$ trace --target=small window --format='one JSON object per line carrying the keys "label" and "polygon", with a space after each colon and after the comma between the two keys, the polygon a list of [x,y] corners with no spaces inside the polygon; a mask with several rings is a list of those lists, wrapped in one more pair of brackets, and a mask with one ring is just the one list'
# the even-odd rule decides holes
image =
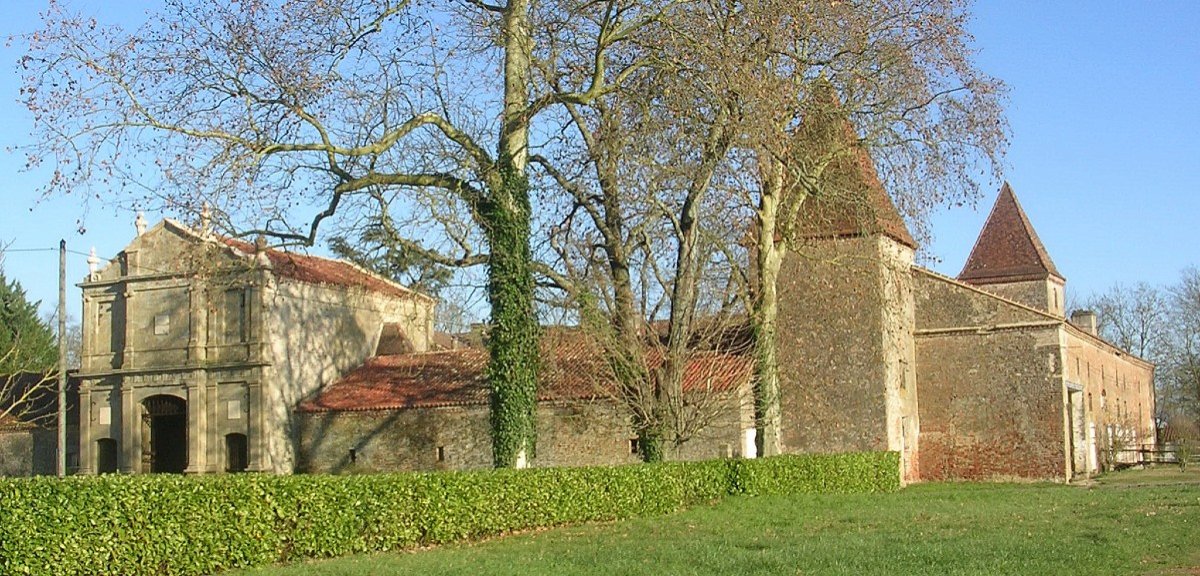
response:
{"label": "small window", "polygon": [[357,459],[357,453],[356,449],[350,449],[349,452],[349,459],[350,463],[356,463]]}
{"label": "small window", "polygon": [[156,315],[154,319],[154,335],[167,335],[170,331],[170,316],[165,314]]}
{"label": "small window", "polygon": [[232,473],[245,472],[248,467],[248,444],[246,435],[238,433],[232,433],[225,436],[226,446],[226,471]]}
{"label": "small window", "polygon": [[629,450],[629,454],[640,454],[640,443],[637,438],[633,438],[628,440]]}
{"label": "small window", "polygon": [[437,462],[444,462],[446,459],[446,452],[444,446],[438,446],[437,449]]}

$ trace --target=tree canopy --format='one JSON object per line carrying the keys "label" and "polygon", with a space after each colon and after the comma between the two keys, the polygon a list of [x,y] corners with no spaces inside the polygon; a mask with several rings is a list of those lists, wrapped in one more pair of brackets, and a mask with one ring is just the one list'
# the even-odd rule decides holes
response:
{"label": "tree canopy", "polygon": [[[597,318],[612,336],[607,352],[635,395],[652,401],[633,409],[647,447],[688,429],[680,382],[698,331],[714,325],[704,317],[748,310],[747,293],[748,227],[763,215],[752,175],[776,171],[818,195],[821,172],[844,151],[798,154],[791,148],[819,87],[828,87],[850,124],[854,150],[869,150],[906,214],[974,190],[977,157],[995,164],[1005,140],[999,83],[975,69],[965,27],[966,0],[921,0],[838,2],[675,0],[167,0],[136,30],[122,30],[52,2],[43,29],[29,35],[22,95],[35,120],[35,144],[27,151],[30,165],[53,164],[47,193],[81,194],[195,216],[206,203],[215,207],[215,224],[234,236],[263,234],[283,244],[314,244],[327,221],[368,222],[336,243],[342,254],[370,266],[444,283],[443,267],[483,266],[491,316],[489,337],[494,459],[498,466],[514,466],[534,456],[540,287],[553,287],[577,319]],[[648,351],[645,324],[666,319],[665,335]]]}
{"label": "tree canopy", "polygon": [[38,316],[38,302],[30,302],[18,281],[9,281],[0,271],[0,376],[22,372],[46,373],[54,370],[58,361],[58,350],[54,332]]}

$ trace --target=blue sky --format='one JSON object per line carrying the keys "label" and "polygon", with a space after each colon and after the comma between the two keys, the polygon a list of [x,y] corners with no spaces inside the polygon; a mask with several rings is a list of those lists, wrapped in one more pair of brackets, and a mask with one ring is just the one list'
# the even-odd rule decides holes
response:
{"label": "blue sky", "polygon": [[[1200,39],[1200,2],[1185,0],[1149,2],[989,1],[976,4],[973,25],[980,68],[1004,80],[1010,88],[1009,116],[1013,131],[1006,175],[1057,266],[1068,279],[1068,291],[1082,297],[1118,282],[1171,283],[1184,267],[1200,265]],[[23,50],[19,39],[0,50],[0,172],[6,175],[0,190],[4,208],[0,213],[0,243],[10,246],[3,265],[8,278],[17,278],[47,311],[57,298],[57,256],[52,250],[65,237],[71,250],[84,253],[94,246],[103,258],[116,254],[134,235],[133,214],[117,213],[96,203],[86,213],[76,199],[39,199],[35,192],[45,175],[22,172],[23,156],[6,150],[27,141],[31,121],[18,100],[19,78],[15,65]],[[957,276],[997,192],[987,189],[977,206],[943,210],[934,217],[932,250],[938,272]],[[0,0],[0,35],[6,37],[36,29],[43,2]],[[88,11],[136,22],[147,3],[94,1],[78,3]],[[88,271],[84,255],[71,254],[67,276],[73,285]],[[71,316],[78,317],[79,294],[73,288],[68,301]],[[146,215],[153,224],[159,215]]]}

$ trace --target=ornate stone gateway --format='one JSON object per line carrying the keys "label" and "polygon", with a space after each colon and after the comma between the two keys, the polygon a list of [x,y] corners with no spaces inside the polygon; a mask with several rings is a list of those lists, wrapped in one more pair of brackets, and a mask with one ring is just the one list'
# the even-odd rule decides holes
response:
{"label": "ornate stone gateway", "polygon": [[154,473],[183,473],[187,465],[187,401],[180,398],[164,395],[148,397],[143,403],[142,434],[142,470]]}

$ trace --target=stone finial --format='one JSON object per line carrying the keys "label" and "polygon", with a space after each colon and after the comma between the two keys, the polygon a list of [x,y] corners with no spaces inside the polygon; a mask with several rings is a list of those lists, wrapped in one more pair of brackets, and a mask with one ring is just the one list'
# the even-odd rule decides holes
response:
{"label": "stone finial", "polygon": [[212,217],[212,212],[211,207],[206,200],[202,205],[200,216],[200,233],[203,235],[209,235]]}
{"label": "stone finial", "polygon": [[100,258],[97,256],[95,247],[92,247],[89,255],[87,259],[89,270],[89,275],[94,278],[98,273],[98,267],[101,262]]}
{"label": "stone finial", "polygon": [[265,267],[271,267],[271,262],[268,253],[268,244],[265,236],[260,234],[255,239],[254,244],[255,256],[254,256],[256,264]]}
{"label": "stone finial", "polygon": [[[147,223],[144,216],[144,212],[139,211],[136,216],[135,222],[135,226],[137,233],[139,237],[145,233],[147,227]],[[94,249],[93,252],[94,255]]]}

